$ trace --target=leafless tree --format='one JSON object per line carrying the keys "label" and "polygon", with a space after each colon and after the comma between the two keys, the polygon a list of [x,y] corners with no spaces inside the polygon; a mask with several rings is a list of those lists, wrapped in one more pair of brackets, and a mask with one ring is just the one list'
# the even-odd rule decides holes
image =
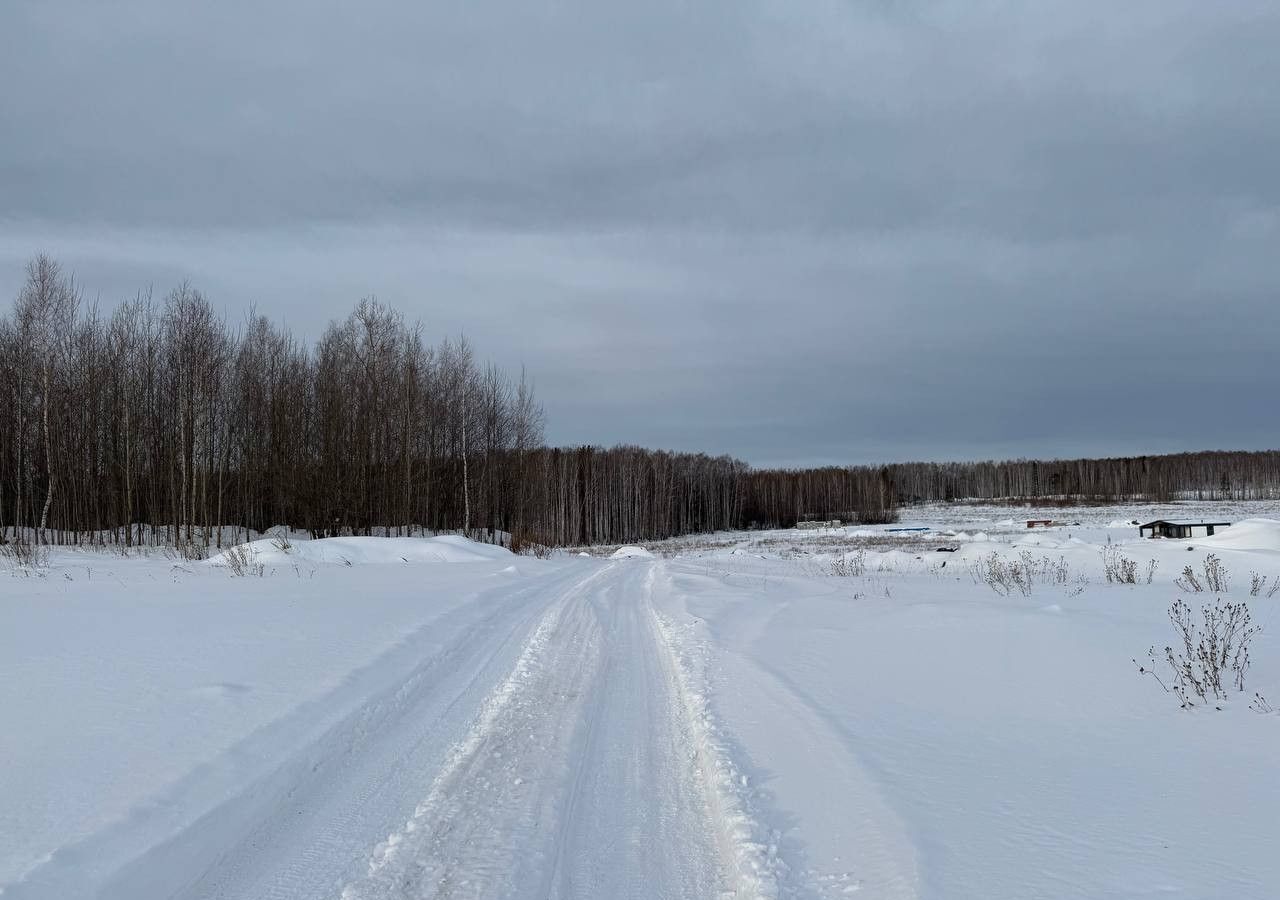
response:
{"label": "leafless tree", "polygon": [[[62,382],[55,382],[55,376],[65,377],[71,352],[70,341],[80,298],[72,281],[52,258],[41,254],[27,265],[27,281],[17,299],[14,312],[20,353],[27,357],[19,362],[19,379],[38,384],[40,429],[42,437],[45,473],[45,496],[36,532],[38,543],[44,543],[56,484],[51,421],[54,414],[55,390]],[[19,421],[19,430],[26,423]]]}

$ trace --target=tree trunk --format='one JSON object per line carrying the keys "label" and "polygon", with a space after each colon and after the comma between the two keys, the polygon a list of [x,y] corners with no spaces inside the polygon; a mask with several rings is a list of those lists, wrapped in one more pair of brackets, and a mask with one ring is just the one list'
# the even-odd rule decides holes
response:
{"label": "tree trunk", "polygon": [[463,532],[464,536],[469,536],[470,532],[470,514],[469,491],[468,465],[467,442],[466,429],[464,424],[462,435],[462,453],[463,475],[464,501],[464,517]]}
{"label": "tree trunk", "polygon": [[45,531],[54,491],[54,480],[51,449],[49,417],[50,395],[50,373],[46,365],[43,378],[44,397],[43,412],[43,432],[46,456],[47,488],[45,501],[40,520],[37,539],[38,543],[45,544]]}

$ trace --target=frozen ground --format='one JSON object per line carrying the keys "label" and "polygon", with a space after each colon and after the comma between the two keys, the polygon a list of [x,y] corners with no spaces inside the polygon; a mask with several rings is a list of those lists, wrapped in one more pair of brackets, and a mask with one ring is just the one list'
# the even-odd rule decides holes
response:
{"label": "frozen ground", "polygon": [[[0,887],[9,898],[761,897],[1240,898],[1280,897],[1280,778],[1274,770],[1280,715],[1250,708],[1255,690],[1280,702],[1279,594],[1250,596],[1250,573],[1280,578],[1280,522],[1251,520],[1207,540],[1138,542],[1131,518],[1280,519],[1275,504],[1217,505],[1164,510],[937,507],[909,511],[897,527],[929,527],[929,532],[888,532],[883,528],[724,534],[538,561],[456,538],[354,539],[251,545],[244,578],[224,556],[202,563],[59,550],[44,574],[0,573]],[[1255,639],[1246,695],[1186,712],[1130,661],[1173,639],[1165,611],[1182,593],[1173,580],[1212,551],[1230,571],[1228,599],[1247,599],[1264,631]],[[1029,591],[996,592],[975,575],[994,552],[1002,560],[1033,559],[1041,573]],[[1140,584],[1107,584],[1102,551],[1134,559]],[[1025,518],[1052,518],[1067,525],[1028,532]]]}

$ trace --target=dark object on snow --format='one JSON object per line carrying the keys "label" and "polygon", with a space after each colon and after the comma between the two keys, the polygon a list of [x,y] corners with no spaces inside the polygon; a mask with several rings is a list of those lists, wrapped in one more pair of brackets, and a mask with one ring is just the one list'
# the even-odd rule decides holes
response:
{"label": "dark object on snow", "polygon": [[1164,520],[1157,520],[1140,526],[1140,537],[1184,539],[1202,536],[1211,536],[1215,534],[1215,528],[1230,527],[1231,522],[1175,522]]}
{"label": "dark object on snow", "polygon": [[955,552],[960,548],[956,547],[938,547],[935,552],[945,552],[950,553]]}

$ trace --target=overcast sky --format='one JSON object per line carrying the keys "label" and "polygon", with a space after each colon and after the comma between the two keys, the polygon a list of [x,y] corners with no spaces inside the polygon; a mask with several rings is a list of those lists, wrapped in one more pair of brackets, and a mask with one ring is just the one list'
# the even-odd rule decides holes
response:
{"label": "overcast sky", "polygon": [[535,376],[553,443],[627,443],[731,453],[760,465],[1275,447],[1280,370],[1280,5],[1270,2],[1007,2],[672,0],[564,2],[134,2],[7,0],[0,4],[0,300],[17,295],[25,260],[40,250],[58,257],[105,306],[152,286],[158,296],[188,278],[235,321],[250,303],[309,338],[371,294],[422,321],[432,339],[465,330],[482,355]]}

